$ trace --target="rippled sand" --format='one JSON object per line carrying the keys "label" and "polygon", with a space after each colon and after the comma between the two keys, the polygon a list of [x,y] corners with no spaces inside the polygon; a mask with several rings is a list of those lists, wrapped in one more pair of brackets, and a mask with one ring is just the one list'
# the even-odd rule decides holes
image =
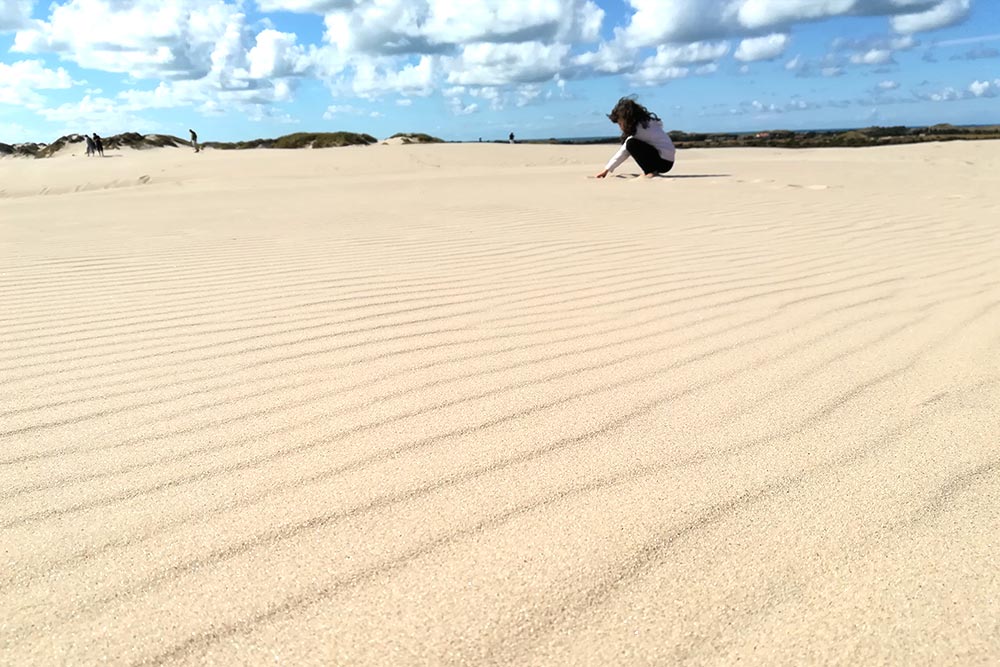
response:
{"label": "rippled sand", "polygon": [[96,159],[0,160],[0,664],[284,664],[293,665],[990,664],[1000,661],[1000,202],[996,194],[1000,142],[813,151],[741,150],[681,151],[673,178],[592,180],[614,147],[451,145],[195,154],[171,149]]}

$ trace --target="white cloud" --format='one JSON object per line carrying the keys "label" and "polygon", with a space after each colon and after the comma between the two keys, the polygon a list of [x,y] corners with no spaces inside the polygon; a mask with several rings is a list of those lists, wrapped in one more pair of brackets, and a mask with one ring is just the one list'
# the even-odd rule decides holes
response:
{"label": "white cloud", "polygon": [[843,52],[856,54],[872,51],[888,51],[893,52],[911,50],[921,43],[911,35],[887,35],[869,37],[860,39],[856,38],[838,38],[834,40],[832,45],[834,52]]}
{"label": "white cloud", "polygon": [[156,0],[72,0],[65,4],[52,6],[48,20],[35,22],[32,27],[17,32],[12,51],[28,53],[53,52],[84,67],[110,72],[126,73],[137,78],[195,79],[207,75],[219,61],[227,58],[229,49],[244,36],[244,17],[238,6],[218,0],[177,0],[167,3]]}
{"label": "white cloud", "polygon": [[331,6],[325,16],[328,41],[345,53],[393,54],[422,54],[445,53],[463,45],[480,42],[500,43],[545,42],[592,42],[598,39],[605,12],[592,0],[480,0],[470,3],[458,3],[451,0],[360,0],[356,2],[324,2],[304,3],[300,0],[269,0],[267,7],[289,6],[301,9],[303,4],[315,8]]}
{"label": "white cloud", "polygon": [[448,102],[453,114],[458,115],[470,115],[478,112],[479,108],[479,105],[475,103],[467,104],[459,96],[449,97]]}
{"label": "white cloud", "polygon": [[929,99],[936,102],[947,101],[955,101],[963,98],[963,94],[959,91],[951,87],[949,87],[939,92],[930,94]]}
{"label": "white cloud", "polygon": [[900,32],[918,32],[945,24],[941,16],[957,21],[962,17],[961,6],[969,4],[969,0],[702,0],[695,2],[688,0],[627,0],[634,11],[620,37],[631,47],[653,46],[667,42],[686,42],[737,36],[754,37],[765,31],[780,32],[797,23],[854,15],[894,17],[894,27]]}
{"label": "white cloud", "polygon": [[976,98],[985,97],[991,98],[1000,94],[1000,78],[992,81],[985,80],[981,81],[976,80],[968,87],[968,91]]}
{"label": "white cloud", "polygon": [[724,40],[720,42],[695,42],[683,45],[664,45],[657,47],[656,58],[660,64],[696,64],[714,61],[726,55],[730,50],[730,44]]}
{"label": "white cloud", "polygon": [[609,42],[604,42],[594,51],[581,54],[571,59],[575,66],[602,74],[618,74],[631,70],[634,66],[637,53],[635,49],[626,47],[620,39]]}
{"label": "white cloud", "polygon": [[293,95],[293,85],[286,79],[262,80],[245,79],[230,81],[224,88],[211,78],[192,81],[160,82],[154,90],[124,90],[117,95],[125,110],[138,111],[149,109],[164,109],[191,106],[206,114],[217,115],[236,110],[251,116],[261,117],[261,107],[291,100]]}
{"label": "white cloud", "polygon": [[113,134],[126,130],[145,133],[158,129],[156,125],[136,116],[114,99],[85,95],[79,102],[62,104],[53,108],[40,108],[36,112],[48,121],[61,124],[63,128],[63,133],[86,133],[97,132],[101,134]]}
{"label": "white cloud", "polygon": [[543,94],[543,89],[541,85],[533,84],[527,84],[516,87],[515,91],[515,105],[519,107],[527,106],[539,100]]}
{"label": "white cloud", "polygon": [[16,29],[22,27],[27,24],[31,15],[33,0],[0,0],[0,32]]}
{"label": "white cloud", "polygon": [[367,58],[359,60],[354,67],[354,75],[351,84],[354,93],[363,98],[370,98],[392,93],[398,93],[407,95],[426,96],[433,92],[436,81],[437,61],[430,56],[424,55],[415,62],[408,63],[397,70],[392,59],[378,58]]}
{"label": "white cloud", "polygon": [[256,43],[249,51],[247,55],[250,77],[258,79],[264,78],[293,76],[304,73],[310,66],[310,62],[302,46],[297,44],[297,38],[296,34],[280,32],[272,29],[265,29],[256,36]]}
{"label": "white cloud", "polygon": [[283,11],[306,13],[324,13],[328,11],[348,9],[356,4],[355,0],[258,0],[257,4],[261,10],[266,12]]}
{"label": "white cloud", "polygon": [[395,105],[402,107],[410,107],[413,103],[412,99],[407,98],[404,98],[396,100]]}
{"label": "white cloud", "polygon": [[686,67],[681,67],[670,65],[660,65],[656,63],[654,58],[649,58],[637,70],[629,75],[629,80],[637,85],[644,86],[657,86],[673,79],[685,78],[689,75],[690,69]]}
{"label": "white cloud", "polygon": [[883,65],[893,62],[893,51],[886,49],[871,49],[865,52],[853,54],[850,58],[851,63],[855,64],[874,65]]}
{"label": "white cloud", "polygon": [[41,106],[45,99],[35,91],[40,90],[69,89],[75,84],[72,78],[64,68],[54,70],[46,68],[41,60],[23,60],[8,64],[0,62],[0,103],[31,108]]}
{"label": "white cloud", "polygon": [[655,54],[643,60],[635,70],[630,72],[628,77],[631,82],[643,86],[653,86],[661,84],[672,79],[683,78],[689,75],[691,71],[689,65],[701,65],[694,71],[699,74],[709,74],[717,71],[714,62],[728,53],[731,47],[728,42],[696,42],[685,45],[665,45],[657,47]]}
{"label": "white cloud", "polygon": [[[204,113],[238,110],[252,116],[272,116],[259,108],[291,99],[294,83],[288,78],[306,73],[313,64],[315,52],[306,53],[294,35],[267,28],[255,36],[246,23],[241,3],[216,0],[72,0],[64,4],[51,6],[49,18],[16,33],[13,50],[21,52],[52,52],[85,68],[126,74],[135,79],[153,79],[160,83],[152,90],[137,89],[122,91],[118,96],[130,111],[151,108],[195,107]],[[89,96],[79,104],[93,112],[101,97]]]}
{"label": "white cloud", "polygon": [[750,106],[754,111],[764,113],[780,113],[781,109],[772,103],[763,103],[757,100],[753,100],[750,104]]}
{"label": "white cloud", "polygon": [[899,88],[899,83],[895,81],[889,80],[883,80],[878,84],[878,88],[885,91],[892,90]]}
{"label": "white cloud", "polygon": [[331,120],[338,116],[345,116],[343,115],[356,116],[363,115],[367,112],[359,108],[352,105],[330,105],[322,116],[326,120]]}
{"label": "white cloud", "polygon": [[447,80],[450,84],[481,86],[500,86],[518,83],[537,83],[551,80],[562,70],[570,49],[569,44],[549,44],[533,41],[514,44],[506,43],[499,44],[481,43],[465,45],[458,57],[447,59],[445,67],[448,71]]}
{"label": "white cloud", "polygon": [[790,40],[788,34],[775,33],[762,37],[744,39],[740,44],[734,56],[738,60],[744,62],[764,61],[776,59],[785,52]]}
{"label": "white cloud", "polygon": [[958,23],[966,18],[971,8],[971,0],[942,0],[925,11],[893,17],[891,24],[894,30],[901,33],[913,33],[934,30],[950,26]]}
{"label": "white cloud", "polygon": [[[251,118],[279,120],[282,112],[271,108],[292,99],[299,79],[310,75],[323,81],[335,95],[367,99],[390,95],[401,106],[410,104],[410,96],[426,96],[449,86],[463,89],[444,97],[456,114],[531,104],[559,94],[551,83],[607,75],[623,75],[631,85],[649,86],[692,75],[708,75],[718,71],[721,60],[732,54],[744,73],[747,63],[782,58],[791,42],[790,31],[796,24],[845,16],[883,17],[897,33],[859,40],[838,40],[829,56],[806,61],[798,55],[784,65],[798,76],[837,76],[853,65],[877,66],[893,62],[893,54],[919,43],[912,34],[960,21],[969,13],[970,0],[623,0],[630,11],[608,41],[600,38],[605,15],[597,0],[341,0],[59,0],[45,8],[28,0],[0,0],[0,30],[15,29],[13,52],[50,53],[79,66],[128,76],[128,91],[88,94],[78,103],[48,111],[61,117],[84,113],[109,115],[102,102],[111,98],[124,112],[189,107],[207,114],[240,112]],[[321,44],[302,44],[295,34],[278,30],[266,17],[254,28],[245,16],[252,2],[262,11],[287,11],[322,14],[326,30]],[[38,86],[15,85],[0,73],[0,99],[44,106]],[[30,19],[33,5],[44,12],[42,21]]]}

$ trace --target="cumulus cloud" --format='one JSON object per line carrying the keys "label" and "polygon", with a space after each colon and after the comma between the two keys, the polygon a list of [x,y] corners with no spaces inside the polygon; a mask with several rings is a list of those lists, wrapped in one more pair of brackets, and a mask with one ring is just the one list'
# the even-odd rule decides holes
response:
{"label": "cumulus cloud", "polygon": [[48,20],[35,22],[32,27],[17,31],[12,51],[27,53],[52,52],[83,67],[110,72],[126,73],[137,78],[197,79],[207,75],[218,60],[225,59],[234,42],[244,37],[245,19],[238,6],[218,0],[176,0],[166,3],[155,0],[72,0],[65,4],[53,5]]}
{"label": "cumulus cloud", "polygon": [[533,41],[514,44],[477,43],[466,45],[457,58],[448,59],[446,67],[448,71],[447,80],[450,84],[485,86],[499,86],[517,83],[535,83],[552,80],[562,69],[570,50],[569,44],[549,44]]}
{"label": "cumulus cloud", "polygon": [[776,33],[762,37],[744,39],[740,44],[734,56],[738,61],[747,62],[773,60],[779,57],[785,52],[790,40],[787,34]]}
{"label": "cumulus cloud", "polygon": [[785,63],[784,68],[788,71],[792,72],[798,77],[834,77],[844,75],[844,59],[834,54],[828,54],[820,59],[807,59],[797,55]]}
{"label": "cumulus cloud", "polygon": [[717,69],[715,61],[727,54],[732,46],[726,41],[718,42],[696,42],[684,45],[664,45],[657,47],[655,54],[641,61],[638,67],[628,73],[629,81],[641,86],[655,86],[670,80],[688,76],[693,69],[689,66],[696,65],[695,73],[703,75],[714,73]]}
{"label": "cumulus cloud", "polygon": [[769,113],[779,113],[780,109],[778,106],[772,103],[763,103],[757,100],[753,100],[750,104],[751,108],[756,112]]}
{"label": "cumulus cloud", "polygon": [[[447,53],[458,47],[472,43],[573,42],[592,42],[598,39],[605,12],[592,0],[483,0],[473,3],[457,3],[450,0],[360,0],[352,3],[312,3],[320,5],[332,4],[325,16],[328,41],[346,53],[395,54],[422,54]],[[303,3],[298,0],[271,0],[268,6],[274,8],[287,4],[291,7],[300,7]]]}
{"label": "cumulus cloud", "polygon": [[433,92],[436,82],[437,60],[424,54],[415,62],[406,63],[398,70],[393,59],[379,58],[365,59],[356,63],[353,73],[352,91],[361,98],[371,98],[390,93],[397,93],[406,95],[427,96]]}
{"label": "cumulus cloud", "polygon": [[850,60],[853,64],[876,65],[884,65],[894,62],[892,51],[885,49],[872,49],[863,53],[858,53],[851,56]]}
{"label": "cumulus cloud", "polygon": [[968,15],[971,8],[971,0],[944,0],[923,11],[914,13],[909,13],[893,17],[890,23],[895,31],[902,33],[911,33],[935,30],[954,25],[965,19]]}
{"label": "cumulus cloud", "polygon": [[[879,67],[893,63],[893,54],[919,44],[914,34],[959,22],[968,14],[972,0],[624,0],[628,13],[609,39],[601,37],[606,15],[596,0],[482,0],[462,3],[451,0],[254,0],[262,12],[287,11],[321,15],[325,31],[320,44],[303,44],[295,34],[277,29],[264,16],[263,25],[250,23],[244,13],[252,0],[62,0],[47,7],[42,20],[31,20],[32,0],[0,0],[0,30],[15,29],[13,52],[36,54],[51,53],[81,67],[128,76],[130,90],[111,95],[89,94],[75,106],[80,113],[101,114],[103,100],[111,100],[130,113],[152,108],[191,107],[207,114],[239,111],[252,118],[281,119],[281,112],[271,107],[291,100],[301,77],[317,77],[337,96],[360,98],[427,96],[451,86],[444,99],[455,113],[474,113],[482,109],[531,104],[564,92],[565,81],[607,75],[624,75],[630,84],[651,87],[680,77],[712,75],[730,55],[740,65],[784,57],[796,24],[847,16],[882,17],[896,33],[867,39],[838,40],[828,57],[806,61],[797,55],[784,66],[798,76],[836,76],[853,66]],[[17,99],[27,100],[37,88],[20,86]],[[14,86],[0,82],[6,98],[15,100]],[[74,114],[69,106],[58,113]]]}
{"label": "cumulus cloud", "polygon": [[947,102],[980,98],[992,98],[1000,95],[1000,79],[973,80],[967,87],[961,88],[950,86],[937,90],[918,90],[914,92],[914,97],[919,100],[939,102]]}
{"label": "cumulus cloud", "polygon": [[835,52],[843,52],[852,53],[865,52],[873,50],[903,51],[913,49],[921,43],[911,35],[880,35],[863,38],[838,38],[833,41],[832,47]]}
{"label": "cumulus cloud", "polygon": [[822,20],[842,16],[890,16],[898,32],[918,32],[947,24],[942,17],[947,16],[949,21],[956,21],[963,17],[955,6],[968,5],[968,0],[702,0],[696,3],[685,0],[627,0],[634,11],[622,34],[627,43],[633,46],[652,46],[666,42],[684,42],[740,36],[753,37],[765,32],[780,32],[797,23]]}
{"label": "cumulus cloud", "polygon": [[46,120],[61,125],[64,133],[97,132],[103,134],[113,134],[127,128],[134,131],[149,132],[158,129],[156,125],[136,116],[114,99],[97,96],[85,95],[80,101],[62,104],[53,108],[40,108],[35,111]]}
{"label": "cumulus cloud", "polygon": [[635,72],[629,74],[629,80],[636,85],[645,86],[656,86],[661,85],[669,80],[683,78],[688,76],[690,72],[690,68],[671,65],[665,65],[657,63],[655,57],[647,59]]}
{"label": "cumulus cloud", "polygon": [[[207,114],[233,109],[260,116],[262,107],[291,99],[294,84],[289,78],[305,74],[313,64],[314,52],[307,53],[294,35],[267,28],[254,36],[239,4],[218,0],[74,0],[51,7],[49,17],[15,33],[13,51],[28,53],[52,52],[85,68],[124,74],[136,80],[154,79],[160,83],[153,90],[138,88],[119,95],[129,110],[194,106]],[[98,97],[89,97],[80,103],[88,113],[96,113]]]}
{"label": "cumulus cloud", "polygon": [[717,60],[730,52],[730,44],[724,40],[720,42],[695,42],[683,45],[664,45],[657,47],[655,59],[662,64],[692,64],[705,63]]}
{"label": "cumulus cloud", "polygon": [[0,0],[0,32],[20,28],[27,24],[31,15],[33,0]]}
{"label": "cumulus cloud", "polygon": [[937,102],[946,101],[953,101],[961,99],[964,97],[963,93],[951,87],[948,87],[938,92],[930,93],[927,98]]}
{"label": "cumulus cloud", "polygon": [[296,34],[280,32],[272,29],[266,29],[256,36],[254,46],[249,50],[247,56],[250,78],[260,79],[275,77],[285,77],[302,74],[308,70],[312,64],[303,47],[297,44],[297,38]]}
{"label": "cumulus cloud", "polygon": [[884,80],[878,83],[877,89],[885,91],[894,90],[899,88],[899,83],[895,81],[891,80]]}
{"label": "cumulus cloud", "polygon": [[41,90],[69,89],[75,84],[67,71],[61,67],[55,70],[46,68],[41,60],[24,60],[8,64],[0,62],[0,104],[23,106],[31,108],[40,107],[44,102],[44,98],[36,91]]}
{"label": "cumulus cloud", "polygon": [[991,98],[1000,94],[1000,79],[996,79],[992,81],[985,80],[983,81],[974,81],[968,88],[969,93],[973,96],[978,98],[983,97],[987,97]]}
{"label": "cumulus cloud", "polygon": [[609,42],[604,42],[594,51],[581,54],[572,59],[572,64],[582,71],[588,71],[600,74],[619,74],[631,70],[634,66],[637,53],[635,49],[625,46],[620,39]]}

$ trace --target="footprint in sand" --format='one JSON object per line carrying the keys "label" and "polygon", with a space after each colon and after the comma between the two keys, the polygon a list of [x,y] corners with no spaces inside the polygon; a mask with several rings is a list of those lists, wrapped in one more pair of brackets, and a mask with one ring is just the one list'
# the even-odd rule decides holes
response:
{"label": "footprint in sand", "polygon": [[137,179],[140,184],[145,184],[149,183],[151,179],[149,175],[142,175]]}

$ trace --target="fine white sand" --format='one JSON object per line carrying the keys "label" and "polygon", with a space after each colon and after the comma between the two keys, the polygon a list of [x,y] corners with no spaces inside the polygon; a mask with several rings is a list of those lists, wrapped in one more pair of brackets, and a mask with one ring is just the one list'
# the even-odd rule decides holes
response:
{"label": "fine white sand", "polygon": [[1000,209],[996,191],[1000,142],[934,144],[873,149],[682,151],[673,178],[592,180],[614,147],[471,145],[392,146],[306,151],[204,152],[177,149],[0,162],[0,659],[2,665],[183,664],[335,665],[996,664],[1000,657]]}

